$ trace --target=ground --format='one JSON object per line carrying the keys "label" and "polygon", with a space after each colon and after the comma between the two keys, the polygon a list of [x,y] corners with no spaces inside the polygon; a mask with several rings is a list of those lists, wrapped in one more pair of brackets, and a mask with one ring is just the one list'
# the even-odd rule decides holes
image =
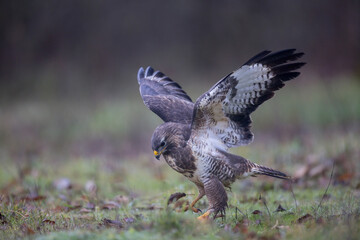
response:
{"label": "ground", "polygon": [[[224,218],[200,222],[196,218],[199,214],[188,211],[183,213],[183,208],[196,197],[197,189],[191,182],[169,168],[164,161],[157,161],[152,155],[149,142],[151,131],[160,121],[142,105],[140,98],[124,103],[123,99],[106,99],[93,104],[58,101],[44,103],[41,99],[2,105],[0,119],[0,155],[1,159],[0,178],[0,239],[24,238],[35,239],[169,239],[173,238],[204,239],[358,239],[360,235],[359,225],[360,219],[360,138],[360,108],[359,83],[348,79],[340,79],[325,87],[321,84],[300,87],[292,84],[255,113],[253,120],[255,139],[253,144],[232,151],[262,165],[267,165],[287,173],[294,178],[292,182],[266,177],[252,178],[236,182],[229,193],[229,207]],[[185,193],[185,196],[168,204],[169,197],[175,193]],[[206,211],[207,201],[204,197],[196,206]]]}

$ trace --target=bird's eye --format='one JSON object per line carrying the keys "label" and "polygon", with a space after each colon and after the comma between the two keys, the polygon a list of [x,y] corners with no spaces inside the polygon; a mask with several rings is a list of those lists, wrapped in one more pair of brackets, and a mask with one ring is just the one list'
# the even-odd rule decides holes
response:
{"label": "bird's eye", "polygon": [[163,140],[160,144],[161,147],[164,147],[165,146],[165,142]]}

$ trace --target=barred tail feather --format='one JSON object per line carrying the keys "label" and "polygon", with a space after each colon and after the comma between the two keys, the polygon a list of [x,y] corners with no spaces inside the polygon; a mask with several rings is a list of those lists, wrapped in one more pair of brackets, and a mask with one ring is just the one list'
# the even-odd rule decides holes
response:
{"label": "barred tail feather", "polygon": [[281,172],[264,166],[258,165],[256,164],[253,168],[252,166],[251,173],[253,173],[255,175],[263,175],[270,176],[275,178],[284,179],[291,179],[291,177]]}

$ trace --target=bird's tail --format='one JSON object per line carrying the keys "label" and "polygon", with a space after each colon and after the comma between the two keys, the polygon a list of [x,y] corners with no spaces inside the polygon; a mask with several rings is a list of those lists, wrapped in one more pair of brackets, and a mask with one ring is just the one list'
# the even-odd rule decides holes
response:
{"label": "bird's tail", "polygon": [[255,163],[251,170],[250,170],[252,174],[257,175],[263,175],[270,176],[275,178],[284,179],[291,179],[291,177],[286,175],[286,174],[276,170],[260,165],[256,164]]}

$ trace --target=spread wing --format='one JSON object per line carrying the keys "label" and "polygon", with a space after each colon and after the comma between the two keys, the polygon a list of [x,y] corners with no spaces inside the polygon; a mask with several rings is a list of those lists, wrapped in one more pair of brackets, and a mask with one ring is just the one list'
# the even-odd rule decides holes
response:
{"label": "spread wing", "polygon": [[250,129],[251,120],[250,115],[257,107],[265,101],[273,97],[275,91],[283,87],[285,82],[298,76],[300,73],[295,71],[306,63],[287,63],[294,61],[303,56],[303,53],[295,53],[296,49],[289,49],[273,53],[269,51],[264,51],[255,56],[248,61],[239,69],[231,73],[216,84],[207,92],[198,98],[195,104],[193,116],[192,129],[191,138],[205,140],[214,147],[224,149],[249,144],[253,139],[253,135]]}
{"label": "spread wing", "polygon": [[158,71],[154,71],[154,69],[148,66],[147,69],[140,68],[137,76],[140,87],[140,94],[142,98],[145,105],[151,110],[155,113],[165,122],[191,123],[192,119],[193,110],[194,104],[189,96],[182,89],[178,84],[162,73]]}

